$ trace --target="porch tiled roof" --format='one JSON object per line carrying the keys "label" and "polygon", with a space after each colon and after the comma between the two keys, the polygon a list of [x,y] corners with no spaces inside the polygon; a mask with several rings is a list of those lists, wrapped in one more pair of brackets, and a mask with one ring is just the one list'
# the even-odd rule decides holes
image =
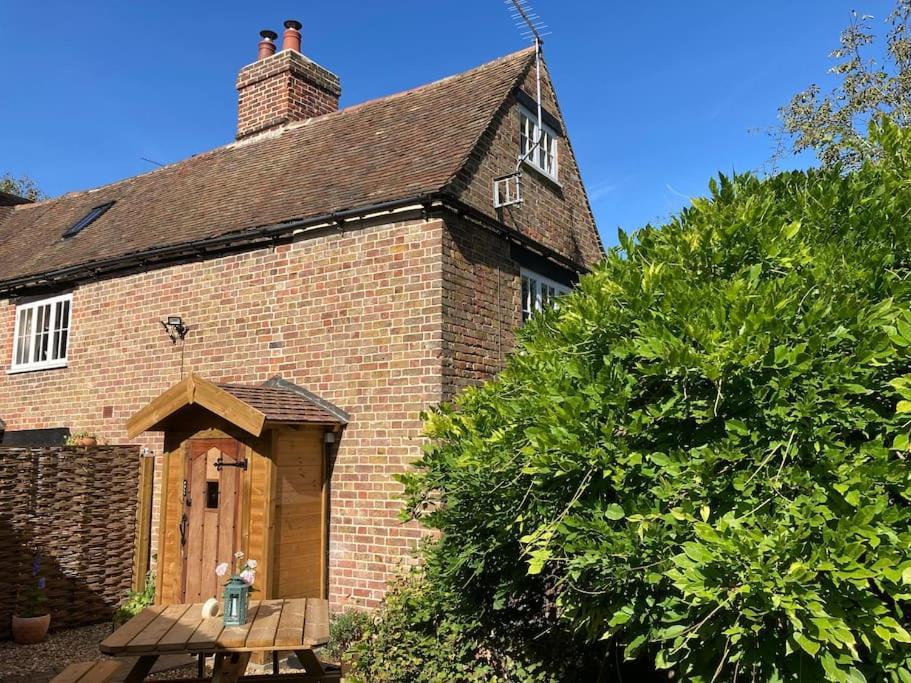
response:
{"label": "porch tiled roof", "polygon": [[333,411],[320,400],[306,395],[297,390],[260,385],[258,386],[231,384],[217,384],[217,386],[265,415],[266,421],[277,422],[331,424],[343,424],[347,421],[339,411]]}

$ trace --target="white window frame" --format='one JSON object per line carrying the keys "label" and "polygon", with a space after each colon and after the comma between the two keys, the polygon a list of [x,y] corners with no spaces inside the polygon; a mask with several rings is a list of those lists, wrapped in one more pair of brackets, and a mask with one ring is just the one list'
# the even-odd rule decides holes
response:
{"label": "white window frame", "polygon": [[[520,268],[520,282],[521,316],[524,323],[535,313],[541,310],[557,297],[570,291],[570,287],[541,275],[534,271],[524,268]],[[525,296],[525,281],[529,282],[528,290],[529,296]]]}
{"label": "white window frame", "polygon": [[[14,373],[65,367],[68,362],[68,353],[70,345],[72,324],[72,292],[67,294],[36,300],[16,306],[11,359],[9,373]],[[39,332],[37,324],[37,310],[48,305],[50,319],[47,329],[47,359],[37,361],[33,359]],[[20,339],[20,326],[25,311],[31,311],[28,350],[29,361],[17,362]],[[65,345],[62,356],[54,358],[55,337],[64,332],[66,333]],[[68,325],[64,328],[58,326],[57,313],[59,303],[66,303],[68,307],[66,318]]]}
{"label": "white window frame", "polygon": [[[522,162],[528,164],[555,182],[559,182],[559,137],[553,129],[537,120],[537,116],[524,107],[519,105],[520,144],[519,157]],[[541,145],[534,149],[533,153],[528,155],[527,150],[522,149],[522,139],[527,137],[525,119],[530,123],[532,137],[528,144],[533,145],[537,141],[539,130],[543,132]],[[541,154],[552,156],[551,170],[541,163]]]}

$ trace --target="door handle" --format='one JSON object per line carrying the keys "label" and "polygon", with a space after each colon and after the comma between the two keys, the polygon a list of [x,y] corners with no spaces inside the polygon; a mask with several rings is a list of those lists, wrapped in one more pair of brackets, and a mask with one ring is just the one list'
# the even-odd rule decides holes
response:
{"label": "door handle", "polygon": [[186,514],[183,514],[179,525],[180,539],[181,546],[185,546],[187,540],[186,536],[188,527],[188,518]]}

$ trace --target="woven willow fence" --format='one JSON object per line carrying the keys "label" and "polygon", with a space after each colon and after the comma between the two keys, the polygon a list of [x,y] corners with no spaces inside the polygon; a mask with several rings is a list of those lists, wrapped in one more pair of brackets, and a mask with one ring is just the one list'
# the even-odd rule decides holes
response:
{"label": "woven willow fence", "polygon": [[131,586],[141,457],[137,446],[104,446],[89,448],[13,448],[0,446],[0,562],[3,568],[0,584],[0,639],[9,636],[11,614],[16,611],[17,595],[30,580],[34,551],[42,553],[41,574],[46,580],[47,609],[52,616],[52,628],[90,624],[109,618]]}

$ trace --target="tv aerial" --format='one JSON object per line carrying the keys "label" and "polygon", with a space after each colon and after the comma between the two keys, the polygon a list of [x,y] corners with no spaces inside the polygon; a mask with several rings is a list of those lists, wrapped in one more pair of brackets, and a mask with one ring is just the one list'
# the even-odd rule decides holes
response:
{"label": "tv aerial", "polygon": [[527,0],[503,0],[522,38],[533,42],[535,49],[535,100],[537,120],[534,143],[518,158],[514,173],[494,179],[493,202],[495,209],[522,203],[521,172],[522,163],[537,151],[541,143],[543,132],[542,125],[541,70],[543,37],[551,34],[547,25],[532,8]]}

